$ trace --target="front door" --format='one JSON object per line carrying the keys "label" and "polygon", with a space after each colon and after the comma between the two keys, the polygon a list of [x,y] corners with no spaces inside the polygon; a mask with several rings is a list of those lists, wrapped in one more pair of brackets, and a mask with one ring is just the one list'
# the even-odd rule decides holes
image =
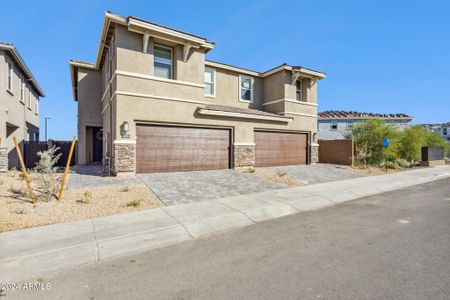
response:
{"label": "front door", "polygon": [[100,127],[93,127],[93,162],[101,162],[102,160],[103,148],[102,150],[103,144],[103,129]]}

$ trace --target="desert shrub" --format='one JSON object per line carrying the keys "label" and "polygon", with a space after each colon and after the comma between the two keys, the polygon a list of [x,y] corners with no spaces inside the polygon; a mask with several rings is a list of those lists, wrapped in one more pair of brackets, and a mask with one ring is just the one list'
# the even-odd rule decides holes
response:
{"label": "desert shrub", "polygon": [[[345,137],[354,139],[356,147],[356,158],[358,163],[365,166],[368,165],[381,165],[385,160],[390,161],[395,160],[398,156],[397,152],[398,144],[398,136],[399,130],[391,125],[386,124],[382,119],[370,119],[369,120],[356,124],[348,134]],[[391,145],[387,148],[383,148],[383,140],[386,138],[390,139]]]}
{"label": "desert shrub", "polygon": [[61,154],[56,154],[60,147],[53,147],[45,151],[36,152],[40,160],[37,162],[35,170],[39,173],[41,193],[44,198],[44,200],[49,201],[56,194],[58,185],[57,174],[56,175],[57,170],[56,166],[60,158]]}
{"label": "desert shrub", "polygon": [[249,173],[254,173],[255,172],[255,168],[251,167],[250,167],[246,169],[246,172]]}
{"label": "desert shrub", "polygon": [[126,207],[139,207],[141,204],[142,200],[140,199],[136,199],[131,201],[130,200],[127,204],[126,202]]}
{"label": "desert shrub", "polygon": [[400,133],[399,142],[399,153],[400,157],[411,163],[417,162],[421,160],[421,148],[426,146],[435,147],[444,147],[446,154],[449,150],[449,145],[443,137],[436,133],[432,132],[421,126],[417,125],[416,126],[412,126],[406,129]]}
{"label": "desert shrub", "polygon": [[277,171],[276,174],[278,177],[283,177],[287,175],[287,173],[281,171]]}
{"label": "desert shrub", "polygon": [[77,203],[88,204],[91,202],[92,197],[92,193],[89,191],[85,191],[81,197],[80,199],[76,200]]}
{"label": "desert shrub", "polygon": [[125,186],[121,188],[120,191],[123,192],[128,192],[129,190],[129,186]]}

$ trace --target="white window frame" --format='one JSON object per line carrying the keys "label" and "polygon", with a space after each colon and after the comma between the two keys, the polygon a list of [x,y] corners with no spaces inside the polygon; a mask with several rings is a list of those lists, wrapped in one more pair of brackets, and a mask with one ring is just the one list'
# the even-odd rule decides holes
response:
{"label": "white window frame", "polygon": [[8,65],[7,70],[7,90],[11,92],[13,92],[13,75],[14,73],[12,64],[9,62],[6,64]]}
{"label": "white window frame", "polygon": [[[209,67],[205,67],[205,74],[207,70],[210,70],[212,73],[212,82],[206,82],[205,80],[205,95],[206,97],[210,97],[215,98],[216,94],[216,69],[214,68]],[[208,94],[206,91],[206,87],[207,83],[212,85],[213,88],[212,89],[213,93],[212,94]]]}
{"label": "white window frame", "polygon": [[[240,74],[239,76],[238,89],[238,94],[239,92],[238,98],[240,102],[251,103],[253,103],[254,97],[254,78],[250,76]],[[251,79],[250,100],[244,99],[243,100],[241,96],[242,94],[242,88],[241,83],[242,79]]]}
{"label": "white window frame", "polygon": [[170,50],[171,56],[170,62],[171,60],[170,69],[170,78],[166,78],[157,76],[156,75],[154,71],[154,76],[159,77],[157,78],[162,78],[170,80],[172,80],[174,79],[173,74],[174,65],[173,56],[173,49],[170,47],[155,43],[153,46],[153,66],[154,68],[155,60],[155,48],[158,47]]}
{"label": "white window frame", "polygon": [[351,130],[352,129],[354,125],[354,121],[352,120],[348,120],[347,123],[347,130]]}
{"label": "white window frame", "polygon": [[23,103],[25,103],[25,81],[22,77],[21,79],[20,86],[20,101]]}
{"label": "white window frame", "polygon": [[35,99],[35,114],[38,114],[39,112],[39,99],[37,96]]}
{"label": "white window frame", "polygon": [[[297,79],[295,83],[296,100],[302,102],[306,102],[302,99],[304,98],[303,95],[303,83],[301,79]],[[298,91],[299,91],[297,87],[297,83],[300,83],[300,95],[298,99],[297,100],[297,95]]]}
{"label": "white window frame", "polygon": [[27,106],[31,111],[31,103],[32,97],[32,93],[31,89],[29,89],[28,97],[28,101]]}
{"label": "white window frame", "polygon": [[[336,120],[331,120],[330,123],[330,130],[334,131],[337,130],[338,130],[338,121]],[[333,124],[337,125],[336,126],[336,128],[333,128]]]}

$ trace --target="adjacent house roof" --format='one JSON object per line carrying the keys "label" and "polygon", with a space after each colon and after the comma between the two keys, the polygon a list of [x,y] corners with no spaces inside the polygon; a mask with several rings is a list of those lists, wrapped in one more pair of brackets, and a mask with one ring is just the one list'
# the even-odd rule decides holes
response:
{"label": "adjacent house roof", "polygon": [[0,50],[3,50],[9,53],[13,59],[19,67],[24,75],[25,75],[25,79],[31,83],[40,97],[45,97],[45,93],[39,85],[32,73],[27,66],[25,62],[18,51],[16,47],[12,44],[0,41]]}
{"label": "adjacent house roof", "polygon": [[329,110],[327,111],[319,112],[318,115],[319,119],[362,119],[374,118],[391,119],[401,119],[412,120],[413,118],[407,114],[401,113],[388,114],[372,113],[365,112],[347,111],[343,111]]}

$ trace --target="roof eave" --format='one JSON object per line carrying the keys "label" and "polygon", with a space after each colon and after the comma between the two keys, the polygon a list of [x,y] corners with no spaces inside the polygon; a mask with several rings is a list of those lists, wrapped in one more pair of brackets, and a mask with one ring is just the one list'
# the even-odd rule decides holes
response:
{"label": "roof eave", "polygon": [[77,89],[78,85],[77,78],[77,74],[78,68],[82,68],[86,69],[95,70],[97,69],[94,63],[90,63],[86,62],[72,60],[70,61],[69,62],[70,70],[72,85],[72,92],[74,100],[74,101],[78,101]]}
{"label": "roof eave", "polygon": [[8,51],[9,51],[14,58],[20,66],[25,74],[28,76],[27,80],[31,82],[40,97],[45,97],[45,93],[36,80],[33,75],[31,71],[28,67],[18,51],[15,46],[11,45],[2,44],[1,47],[2,48]]}

